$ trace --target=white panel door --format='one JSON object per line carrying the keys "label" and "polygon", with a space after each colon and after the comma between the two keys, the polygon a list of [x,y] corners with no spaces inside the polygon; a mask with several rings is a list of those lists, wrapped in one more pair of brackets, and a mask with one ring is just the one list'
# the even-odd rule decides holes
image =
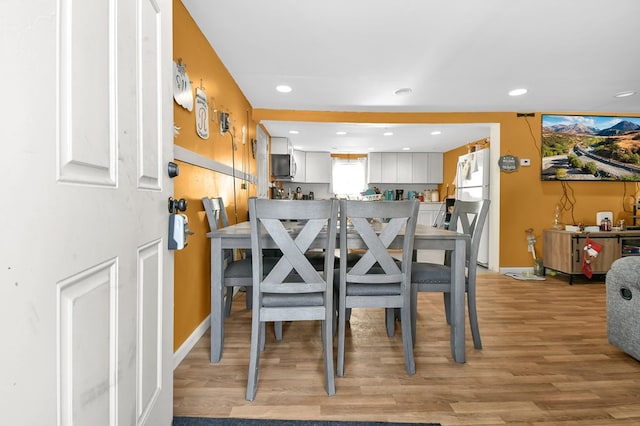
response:
{"label": "white panel door", "polygon": [[172,157],[171,29],[172,3],[168,0],[4,0],[0,6],[0,52],[6,63],[2,66],[3,94],[0,133],[5,161],[1,196],[5,204],[3,239],[0,249],[0,314],[4,348],[0,353],[3,425],[170,425],[172,416],[173,256],[167,248],[167,200],[174,188],[165,170]]}

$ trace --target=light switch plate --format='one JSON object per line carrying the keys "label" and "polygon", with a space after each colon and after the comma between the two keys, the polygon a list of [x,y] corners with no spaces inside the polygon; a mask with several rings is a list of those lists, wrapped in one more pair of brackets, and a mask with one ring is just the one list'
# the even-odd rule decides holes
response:
{"label": "light switch plate", "polygon": [[523,166],[529,166],[531,165],[530,160],[531,159],[525,158],[521,159],[520,160],[520,165]]}

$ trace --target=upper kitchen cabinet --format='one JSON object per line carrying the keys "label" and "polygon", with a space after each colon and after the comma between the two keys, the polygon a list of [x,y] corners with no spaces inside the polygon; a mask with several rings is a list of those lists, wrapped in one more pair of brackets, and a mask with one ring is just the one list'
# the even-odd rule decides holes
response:
{"label": "upper kitchen cabinet", "polygon": [[307,181],[306,178],[306,152],[297,150],[293,150],[293,156],[295,167],[294,172],[292,177],[292,181],[297,182],[303,183]]}
{"label": "upper kitchen cabinet", "polygon": [[332,166],[331,155],[327,152],[313,152],[309,151],[305,153],[306,161],[306,183],[331,183]]}
{"label": "upper kitchen cabinet", "polygon": [[427,183],[443,183],[443,153],[428,153],[427,164],[426,168],[427,170]]}
{"label": "upper kitchen cabinet", "polygon": [[381,164],[382,157],[382,153],[377,152],[373,152],[368,154],[368,177],[367,181],[370,183],[382,183],[382,174],[381,176],[382,168],[382,162]]}
{"label": "upper kitchen cabinet", "polygon": [[393,152],[389,153],[370,153],[368,157],[368,183],[406,183],[435,184],[443,182],[443,153],[397,153]]}
{"label": "upper kitchen cabinet", "polygon": [[381,173],[382,183],[398,183],[397,175],[397,171],[398,167],[397,162],[397,153],[382,153],[382,160],[381,158],[382,169]]}
{"label": "upper kitchen cabinet", "polygon": [[289,139],[284,137],[271,137],[271,154],[278,154],[293,155],[293,146],[289,143]]}
{"label": "upper kitchen cabinet", "polygon": [[[413,172],[413,153],[397,153],[397,183],[414,183]],[[415,182],[416,183],[426,183],[425,181]]]}

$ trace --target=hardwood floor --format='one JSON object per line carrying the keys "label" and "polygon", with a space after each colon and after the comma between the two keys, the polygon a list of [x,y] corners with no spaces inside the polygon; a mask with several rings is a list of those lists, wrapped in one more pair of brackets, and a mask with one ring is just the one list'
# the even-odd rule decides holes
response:
{"label": "hardwood floor", "polygon": [[585,425],[640,424],[640,363],[607,342],[605,284],[578,280],[571,287],[566,277],[547,277],[547,281],[519,281],[493,272],[479,275],[478,290],[479,317],[484,349],[475,351],[467,326],[466,364],[452,362],[441,294],[419,294],[418,338],[415,346],[416,376],[407,376],[404,367],[400,326],[393,338],[386,337],[383,312],[379,309],[354,310],[347,334],[348,346],[345,361],[345,377],[336,377],[336,395],[328,398],[323,387],[323,369],[319,323],[299,322],[285,325],[283,341],[275,343],[272,330],[268,328],[266,348],[261,357],[257,397],[253,403],[245,401],[250,329],[250,312],[244,310],[244,293],[239,294],[234,302],[232,316],[226,320],[224,354],[220,364],[209,363],[209,336],[205,335],[174,373],[174,414],[187,416],[414,422],[439,422],[443,425]]}

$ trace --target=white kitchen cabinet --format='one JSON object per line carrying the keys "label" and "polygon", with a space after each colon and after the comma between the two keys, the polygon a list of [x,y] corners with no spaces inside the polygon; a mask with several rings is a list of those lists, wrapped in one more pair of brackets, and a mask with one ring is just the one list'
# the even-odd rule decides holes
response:
{"label": "white kitchen cabinet", "polygon": [[[444,207],[444,203],[436,202],[422,202],[420,204],[417,223],[421,225],[433,226],[441,211]],[[444,264],[444,250],[417,250],[417,262],[427,262],[440,264]]]}
{"label": "white kitchen cabinet", "polygon": [[443,153],[407,153],[385,152],[383,153],[369,153],[368,158],[368,183],[394,183],[437,184],[443,182]]}
{"label": "white kitchen cabinet", "polygon": [[443,153],[429,153],[428,157],[427,172],[427,183],[443,183]]}
{"label": "white kitchen cabinet", "polygon": [[440,212],[444,207],[444,203],[438,202],[422,202],[420,204],[418,216],[418,224],[433,226],[433,225],[438,217]]}
{"label": "white kitchen cabinet", "polygon": [[306,152],[304,151],[294,150],[293,153],[294,162],[295,166],[293,171],[292,182],[298,182],[303,183],[307,181],[306,178]]}
{"label": "white kitchen cabinet", "polygon": [[305,182],[310,183],[331,183],[332,166],[331,155],[327,152],[306,152],[306,178]]}
{"label": "white kitchen cabinet", "polygon": [[293,146],[289,143],[289,139],[285,137],[271,137],[271,154],[293,154]]}
{"label": "white kitchen cabinet", "polygon": [[397,183],[397,153],[388,153],[384,152],[386,153],[382,153],[381,166],[381,183]]}
{"label": "white kitchen cabinet", "polygon": [[428,174],[427,172],[429,153],[412,153],[412,183],[431,183],[427,178]]}
{"label": "white kitchen cabinet", "polygon": [[397,169],[396,174],[396,183],[413,183],[413,176],[412,172],[413,168],[413,153],[397,153],[397,161],[396,165]]}
{"label": "white kitchen cabinet", "polygon": [[368,154],[368,183],[382,183],[382,153],[377,152],[373,152]]}

